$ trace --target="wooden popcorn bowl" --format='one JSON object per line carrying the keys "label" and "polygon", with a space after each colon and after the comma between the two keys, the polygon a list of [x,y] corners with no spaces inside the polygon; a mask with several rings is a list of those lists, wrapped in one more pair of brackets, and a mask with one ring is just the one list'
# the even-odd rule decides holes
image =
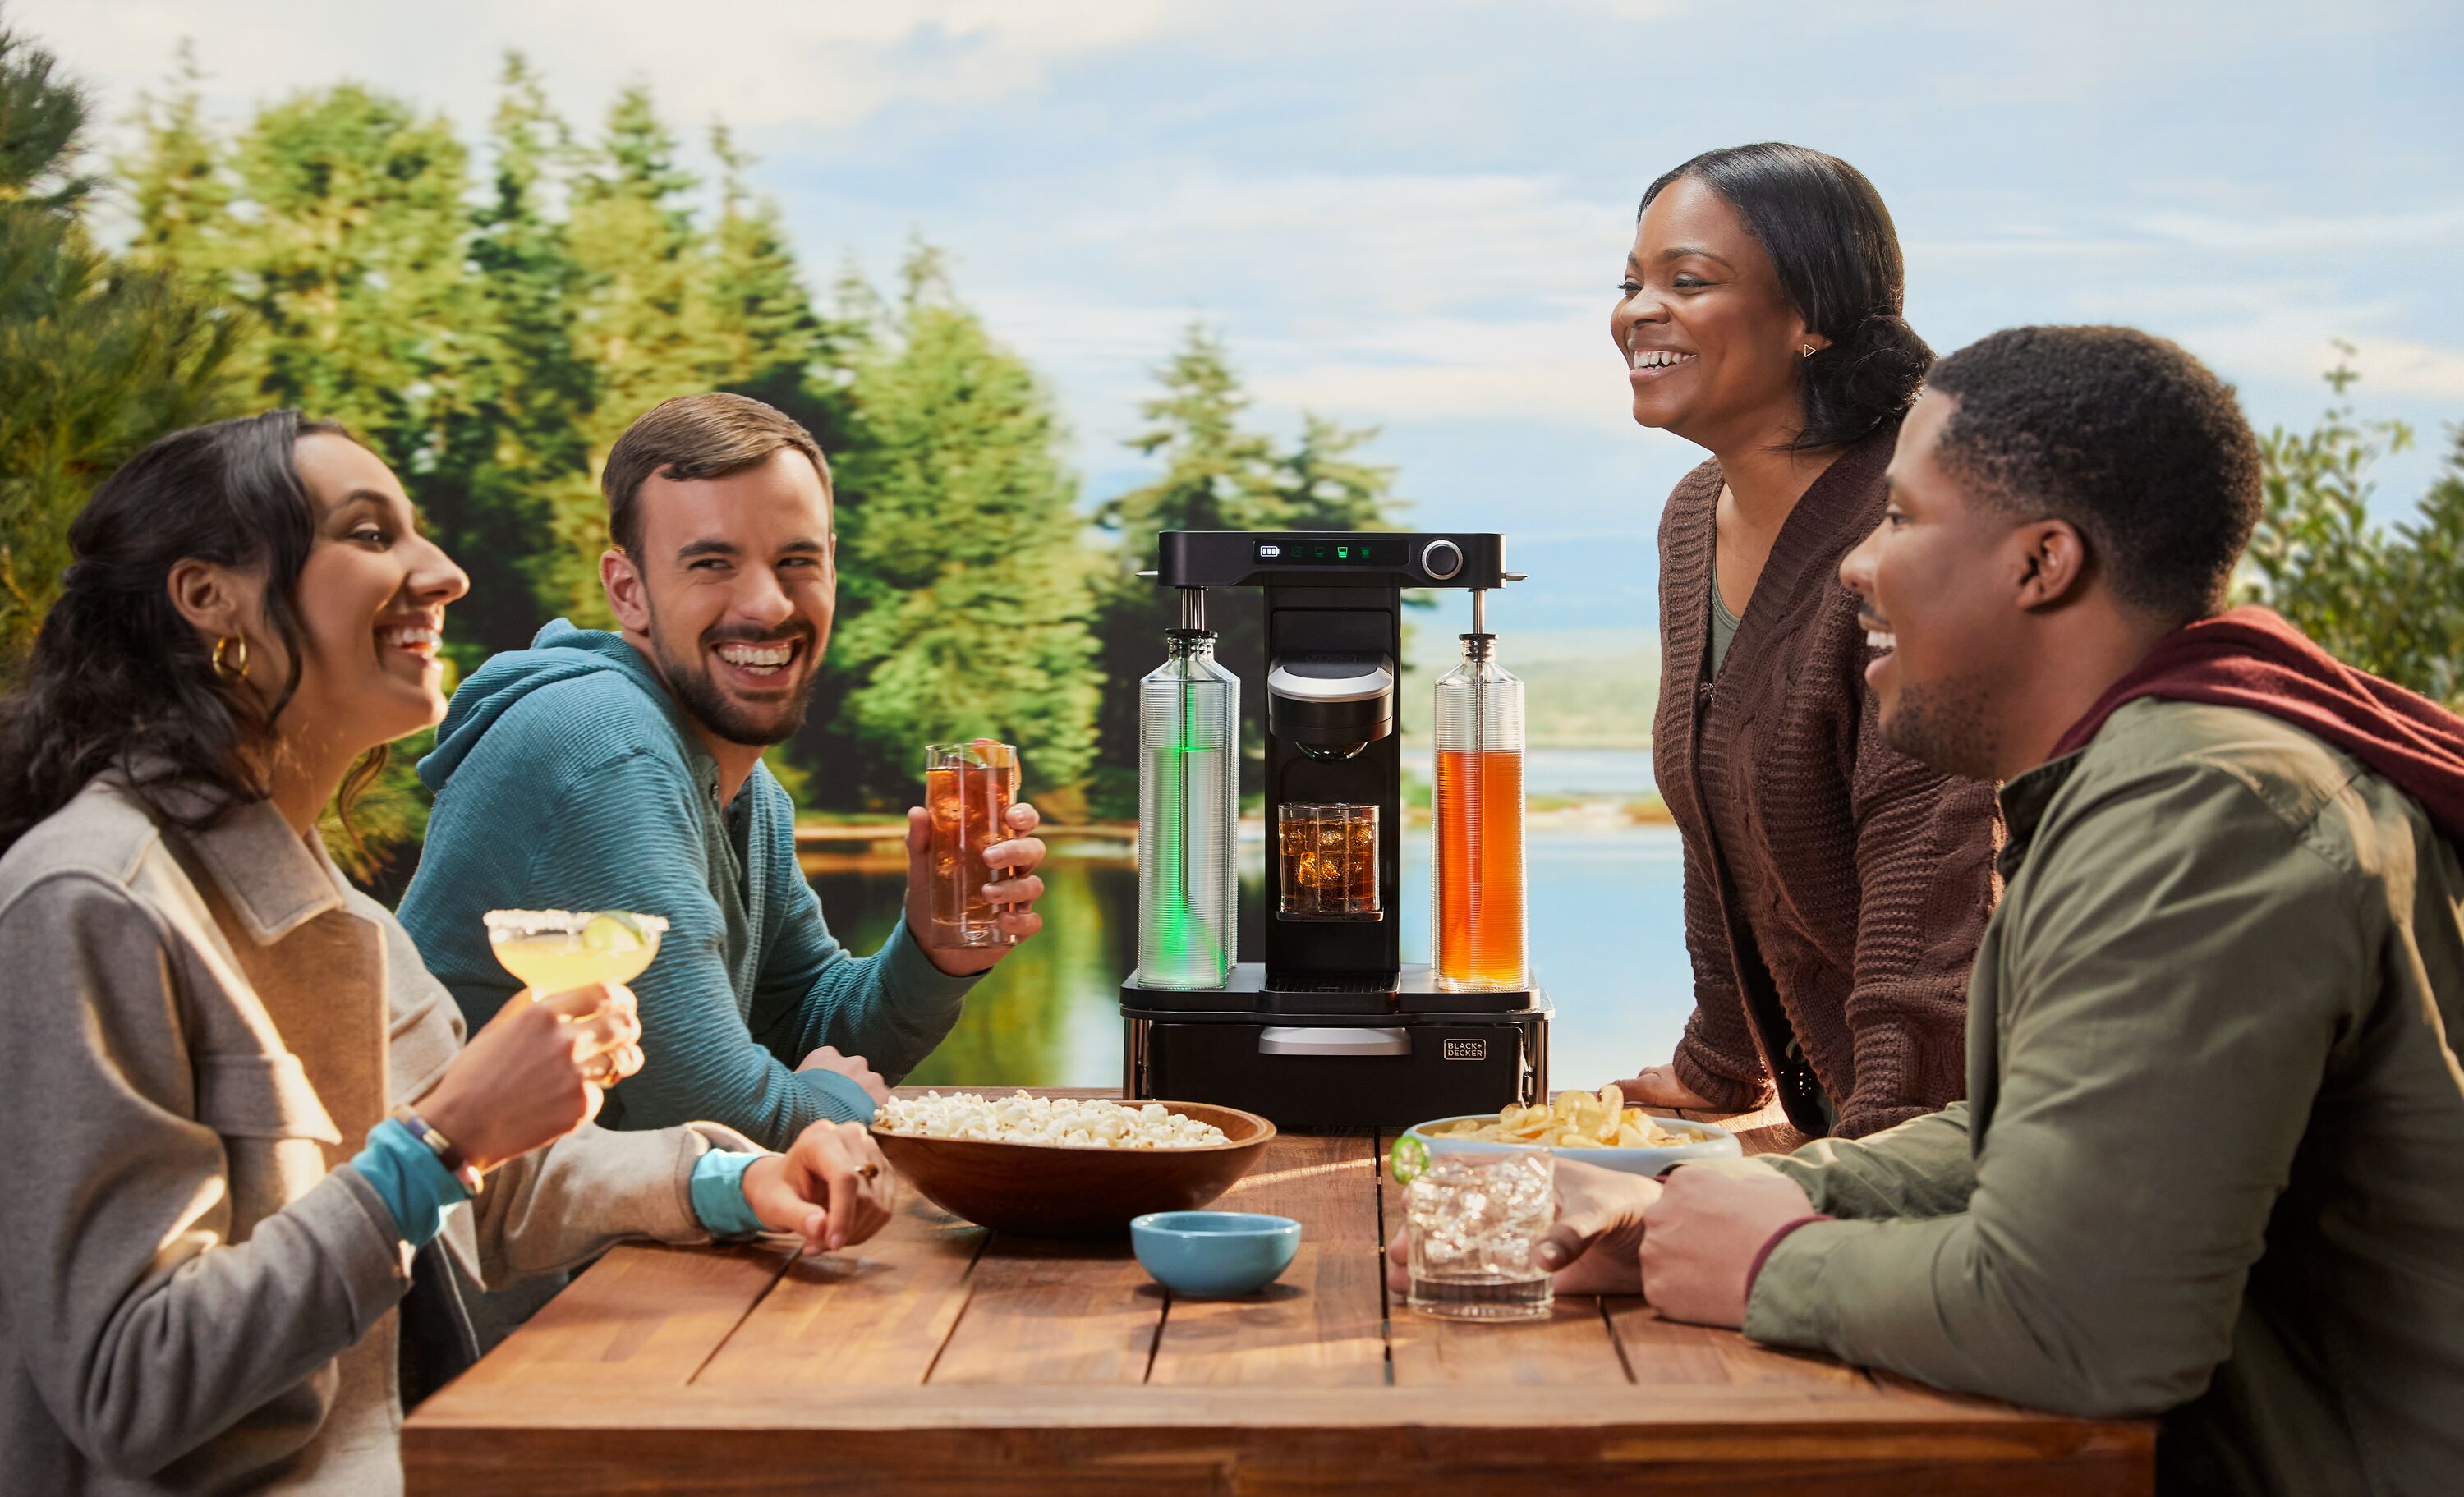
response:
{"label": "wooden popcorn bowl", "polygon": [[1132,1219],[1152,1212],[1199,1209],[1219,1198],[1255,1166],[1277,1133],[1273,1124],[1260,1115],[1231,1108],[1164,1100],[1167,1111],[1219,1127],[1231,1140],[1225,1144],[1169,1149],[1120,1149],[934,1137],[871,1130],[871,1135],[891,1163],[929,1200],[960,1217],[998,1231],[1036,1237],[1085,1238],[1123,1233]]}

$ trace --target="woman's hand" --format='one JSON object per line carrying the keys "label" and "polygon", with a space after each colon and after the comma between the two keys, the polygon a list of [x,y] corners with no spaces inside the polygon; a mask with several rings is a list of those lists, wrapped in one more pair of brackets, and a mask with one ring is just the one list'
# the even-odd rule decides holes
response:
{"label": "woman's hand", "polygon": [[635,996],[622,985],[595,984],[536,1000],[520,993],[473,1038],[431,1090],[415,1101],[416,1110],[482,1172],[562,1137],[597,1115],[605,1086],[636,1072],[643,1063]]}
{"label": "woman's hand", "polygon": [[[1533,1249],[1536,1263],[1552,1270],[1555,1289],[1564,1293],[1634,1295],[1641,1292],[1639,1259],[1644,1215],[1660,1198],[1661,1187],[1658,1181],[1569,1159],[1561,1153],[1556,1165],[1557,1216],[1551,1227]],[[1400,1295],[1409,1291],[1408,1245],[1405,1233],[1399,1230],[1388,1244],[1390,1288]]]}
{"label": "woman's hand", "polygon": [[1672,1064],[1648,1067],[1633,1078],[1617,1083],[1629,1105],[1716,1111],[1713,1103],[1695,1092],[1677,1077]]}
{"label": "woman's hand", "polygon": [[771,1230],[803,1235],[805,1255],[843,1248],[869,1239],[890,1222],[895,1198],[894,1177],[874,1141],[861,1124],[817,1122],[806,1127],[784,1155],[767,1155],[747,1169],[740,1183],[746,1202]]}

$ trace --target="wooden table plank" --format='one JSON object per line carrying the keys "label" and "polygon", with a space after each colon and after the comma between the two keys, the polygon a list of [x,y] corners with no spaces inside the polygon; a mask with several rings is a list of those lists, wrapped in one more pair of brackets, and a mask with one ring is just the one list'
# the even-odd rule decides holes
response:
{"label": "wooden table plank", "polygon": [[1881,1396],[1863,1372],[1830,1359],[1760,1346],[1734,1332],[1666,1320],[1637,1297],[1605,1301],[1608,1320],[1621,1349],[1631,1378],[1641,1387],[1709,1386],[1786,1392],[1806,1397],[1875,1398]]}
{"label": "wooden table plank", "polygon": [[616,1395],[681,1388],[714,1355],[784,1269],[789,1250],[763,1246],[681,1248],[657,1244],[627,1244],[615,1247],[515,1333],[450,1387],[456,1394],[513,1392],[583,1380]]}
{"label": "wooden table plank", "polygon": [[1075,1242],[995,1236],[977,1261],[969,1279],[967,1301],[928,1376],[933,1384],[1136,1384],[1144,1382],[1164,1316],[1166,1295],[1134,1261],[1126,1239]]}
{"label": "wooden table plank", "polygon": [[704,1386],[862,1385],[921,1385],[967,1303],[970,1272],[989,1234],[928,1202],[911,1187],[903,1187],[897,1216],[878,1236],[848,1253],[794,1261],[694,1380]]}
{"label": "wooden table plank", "polygon": [[1284,1215],[1302,1222],[1303,1240],[1294,1262],[1279,1282],[1259,1294],[1225,1301],[1173,1296],[1149,1379],[1153,1384],[1232,1383],[1293,1386],[1382,1385],[1387,1381],[1384,1315],[1374,1138],[1279,1136],[1259,1167],[1216,1204],[1221,1209]]}
{"label": "wooden table plank", "polygon": [[1747,1497],[1815,1490],[1859,1497],[2142,1497],[2148,1491],[2153,1434],[2147,1425],[2094,1424],[2001,1410],[1952,1409],[1873,1419],[1856,1405],[1787,1396],[1740,1399],[1731,1389],[1670,1388],[1646,1396],[1619,1387],[1495,1388],[1431,1408],[1426,1398],[1393,1389],[1142,1388],[1098,1398],[1083,1387],[746,1390],[719,1398],[700,1388],[634,1414],[580,1389],[536,1398],[520,1428],[461,1409],[446,1419],[422,1411],[406,1437],[413,1497],[535,1497],[539,1491],[794,1493],[825,1480],[831,1492],[985,1494],[1045,1490],[1098,1493],[1528,1493],[1563,1481],[1613,1480],[1622,1491]]}

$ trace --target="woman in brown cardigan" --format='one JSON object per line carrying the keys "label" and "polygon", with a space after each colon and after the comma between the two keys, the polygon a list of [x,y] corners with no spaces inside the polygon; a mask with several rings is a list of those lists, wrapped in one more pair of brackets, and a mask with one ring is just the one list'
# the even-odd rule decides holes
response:
{"label": "woman in brown cardigan", "polygon": [[1883,468],[1932,353],[1901,318],[1903,266],[1889,214],[1869,182],[1849,164],[1799,146],[1767,143],[1705,152],[1657,180],[1646,192],[1610,330],[1627,363],[1636,422],[1681,435],[1714,454],[1673,491],[1660,530],[1662,674],[1654,736],[1656,780],[1683,838],[1685,924],[1698,1002],[1674,1058],[1624,1083],[1628,1095],[1654,1105],[1746,1111],[1777,1092],[1793,1125],[1806,1134],[1858,1136],[1939,1108],[1964,1092],[1964,993],[1972,955],[1997,891],[1998,816],[1991,784],[1948,779],[1882,745],[1862,674],[1869,653],[1837,566],[1881,519]]}

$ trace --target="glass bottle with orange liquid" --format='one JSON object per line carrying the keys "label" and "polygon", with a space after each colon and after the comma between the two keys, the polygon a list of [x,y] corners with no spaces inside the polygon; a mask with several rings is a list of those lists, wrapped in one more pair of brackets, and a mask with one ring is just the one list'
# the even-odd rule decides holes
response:
{"label": "glass bottle with orange liquid", "polygon": [[1433,886],[1436,985],[1442,990],[1511,990],[1529,987],[1524,806],[1525,714],[1523,683],[1496,663],[1493,635],[1483,630],[1483,594],[1474,590],[1474,631],[1463,635],[1463,663],[1436,682]]}

